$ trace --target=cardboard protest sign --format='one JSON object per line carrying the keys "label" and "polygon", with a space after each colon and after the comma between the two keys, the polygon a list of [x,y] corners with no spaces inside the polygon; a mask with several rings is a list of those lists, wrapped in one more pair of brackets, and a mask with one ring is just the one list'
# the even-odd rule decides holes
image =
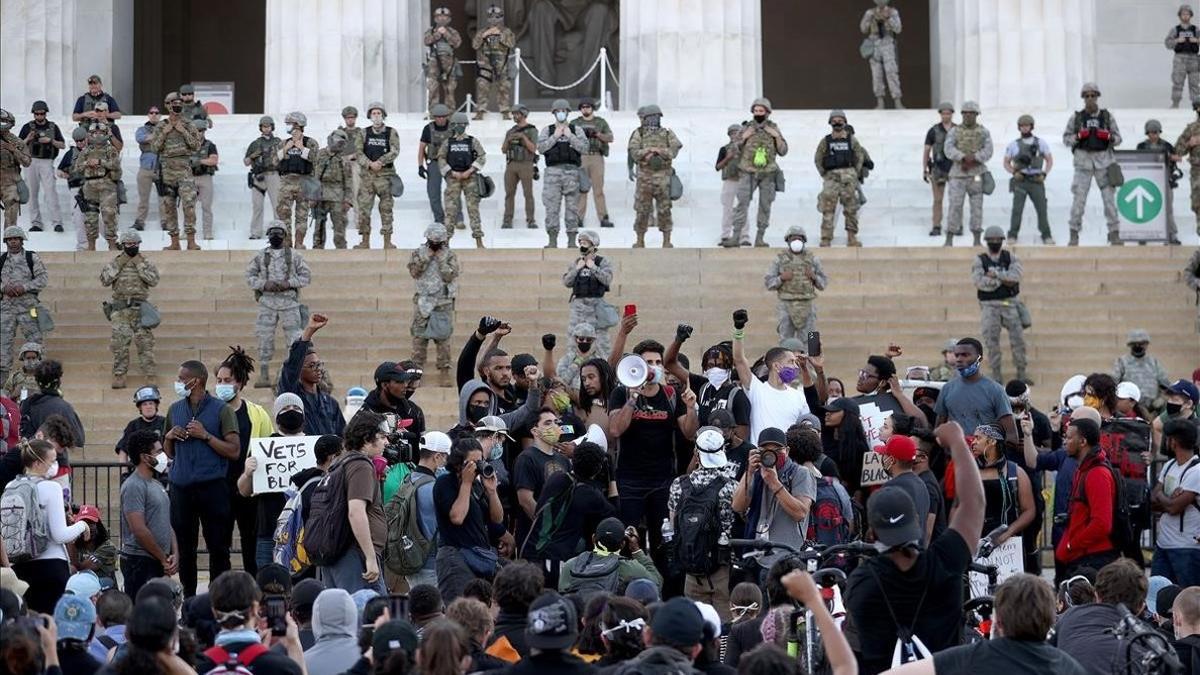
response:
{"label": "cardboard protest sign", "polygon": [[892,394],[886,393],[854,397],[852,400],[859,405],[862,424],[867,437],[868,447],[874,448],[884,445],[881,436],[884,420],[896,412],[903,412],[897,399]]}
{"label": "cardboard protest sign", "polygon": [[[991,555],[985,558],[977,558],[976,562],[988,565],[996,565],[998,572],[997,584],[1002,583],[1008,578],[1023,571],[1023,548],[1021,536],[1013,536],[1001,545],[995,548]],[[988,594],[988,579],[986,575],[975,572],[969,572],[969,581],[972,598]]]}
{"label": "cardboard protest sign", "polygon": [[865,487],[866,486],[880,485],[888,481],[890,477],[882,465],[882,456],[879,452],[870,451],[863,454],[863,466],[860,485]]}
{"label": "cardboard protest sign", "polygon": [[289,487],[291,477],[302,470],[316,466],[315,445],[320,436],[301,436],[297,437],[279,437],[251,438],[248,456],[256,458],[258,465],[253,475],[253,494],[260,494],[285,491]]}

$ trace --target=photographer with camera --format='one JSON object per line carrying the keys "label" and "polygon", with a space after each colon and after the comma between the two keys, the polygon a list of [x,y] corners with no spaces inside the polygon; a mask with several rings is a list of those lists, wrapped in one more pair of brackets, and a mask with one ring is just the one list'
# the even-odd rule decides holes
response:
{"label": "photographer with camera", "polygon": [[439,546],[436,556],[437,583],[443,599],[447,603],[461,596],[467,584],[474,578],[493,579],[500,559],[491,544],[494,534],[503,533],[504,511],[497,492],[498,480],[494,470],[484,462],[481,445],[473,438],[461,438],[455,441],[445,466],[448,472],[435,480],[433,495],[439,534]]}

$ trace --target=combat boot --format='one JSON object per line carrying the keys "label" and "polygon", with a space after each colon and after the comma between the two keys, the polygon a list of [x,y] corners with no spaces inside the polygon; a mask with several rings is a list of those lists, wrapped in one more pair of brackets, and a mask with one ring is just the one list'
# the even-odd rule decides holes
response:
{"label": "combat boot", "polygon": [[87,241],[87,249],[85,250],[92,251],[96,251],[96,238],[88,236]]}
{"label": "combat boot", "polygon": [[537,229],[539,228],[538,224],[534,221],[527,221],[527,229]]}
{"label": "combat boot", "polygon": [[112,380],[111,387],[113,389],[122,389],[126,388],[126,378],[124,374],[114,375]]}
{"label": "combat boot", "polygon": [[178,235],[170,235],[170,243],[162,250],[180,250],[180,244]]}
{"label": "combat boot", "polygon": [[853,232],[847,232],[847,247],[861,247],[862,245],[861,241],[857,237],[857,233]]}
{"label": "combat boot", "polygon": [[1076,230],[1070,230],[1070,236],[1068,246],[1074,247],[1079,246],[1079,232]]}
{"label": "combat boot", "polygon": [[513,225],[511,221],[504,221],[503,223],[502,221],[501,229],[512,229]]}
{"label": "combat boot", "polygon": [[666,249],[671,248],[675,248],[671,242],[671,233],[672,232],[668,231],[663,233],[662,248]]}
{"label": "combat boot", "polygon": [[978,247],[982,246],[982,232],[978,231],[972,231],[973,239],[973,246]]}
{"label": "combat boot", "polygon": [[118,249],[117,240],[114,238],[106,239],[107,246],[109,251],[113,251]]}
{"label": "combat boot", "polygon": [[633,248],[645,248],[645,231],[638,231],[636,234],[636,240],[632,247]]}
{"label": "combat boot", "polygon": [[269,364],[266,362],[261,362],[257,378],[254,384],[254,388],[271,388],[271,383],[269,373]]}
{"label": "combat boot", "polygon": [[558,230],[547,230],[548,240],[548,244],[543,248],[552,249],[557,248],[557,240]]}
{"label": "combat boot", "polygon": [[573,232],[568,232],[567,237],[566,248],[571,249],[575,248],[577,245],[576,240],[577,234]]}
{"label": "combat boot", "polygon": [[820,239],[819,246],[823,248],[831,247],[832,243],[832,239],[824,236]]}
{"label": "combat boot", "polygon": [[143,231],[145,227],[144,221],[139,219],[134,222],[132,227],[136,230]]}
{"label": "combat boot", "polygon": [[885,109],[885,98],[881,96],[877,98],[877,102],[875,108],[878,110]]}
{"label": "combat boot", "polygon": [[476,236],[475,234],[474,239],[477,249],[482,249],[486,248],[483,241],[483,235],[481,234]]}
{"label": "combat boot", "polygon": [[754,245],[756,247],[769,247],[765,239],[765,231],[759,230],[756,234]]}
{"label": "combat boot", "polygon": [[953,247],[953,243],[954,233],[949,231],[947,231],[945,235],[945,240],[943,246],[946,247]]}
{"label": "combat boot", "polygon": [[1108,233],[1108,244],[1114,246],[1125,246],[1124,242],[1119,238],[1119,233],[1116,231],[1112,231]]}
{"label": "combat boot", "polygon": [[601,217],[600,227],[605,228],[611,228],[615,227],[612,221],[610,220],[608,214]]}
{"label": "combat boot", "polygon": [[187,250],[201,250],[201,247],[197,244],[194,233],[186,236],[186,244]]}
{"label": "combat boot", "polygon": [[360,233],[361,239],[359,243],[353,246],[354,249],[370,249],[370,237],[369,233],[364,234]]}
{"label": "combat boot", "polygon": [[894,97],[894,108],[898,110],[904,110],[905,106],[903,105],[900,97]]}
{"label": "combat boot", "polygon": [[941,226],[933,226],[928,234],[928,236],[932,237],[936,237],[941,236],[943,232]]}
{"label": "combat boot", "polygon": [[383,235],[383,249],[395,249],[396,247],[392,242],[392,235],[389,233]]}

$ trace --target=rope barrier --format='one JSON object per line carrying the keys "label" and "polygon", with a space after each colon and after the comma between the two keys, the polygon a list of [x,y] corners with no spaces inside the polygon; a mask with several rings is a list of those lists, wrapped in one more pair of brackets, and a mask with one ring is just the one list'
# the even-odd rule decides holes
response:
{"label": "rope barrier", "polygon": [[607,73],[609,78],[610,76],[618,88],[622,86],[616,74],[616,70],[611,62],[611,60],[608,56],[606,49],[602,53],[607,65]]}
{"label": "rope barrier", "polygon": [[550,84],[542,80],[528,68],[523,59],[519,63],[522,69],[536,82],[543,87],[551,90],[558,91],[569,90],[581,84],[592,75],[600,64],[601,58],[599,54],[588,71],[574,82],[563,86],[558,86]]}

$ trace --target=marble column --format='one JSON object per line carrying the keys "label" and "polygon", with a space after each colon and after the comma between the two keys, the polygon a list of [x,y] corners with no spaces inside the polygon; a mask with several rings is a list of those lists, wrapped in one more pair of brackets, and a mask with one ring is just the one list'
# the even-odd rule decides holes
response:
{"label": "marble column", "polygon": [[389,111],[403,112],[424,110],[424,88],[421,67],[420,35],[429,22],[428,3],[390,0],[267,0],[265,60],[265,109],[268,113],[338,111],[345,105],[355,105],[365,118],[365,107],[370,101],[381,100]]}
{"label": "marble column", "polygon": [[1095,0],[935,0],[931,19],[934,38],[931,56],[934,99],[952,101],[977,100],[982,107],[1073,108],[1079,105],[1079,90],[1082,82],[1097,79]]}
{"label": "marble column", "polygon": [[761,0],[620,0],[620,103],[622,108],[631,110],[648,103],[657,103],[665,108],[676,106],[705,109],[745,109],[754,98],[762,95]]}
{"label": "marble column", "polygon": [[[14,114],[20,124],[28,120],[31,103],[39,99],[46,101],[56,119],[69,112],[76,98],[86,87],[86,74],[81,78],[76,77],[76,3],[72,0],[0,0],[0,42],[3,46],[3,56],[0,60],[0,89],[3,93],[3,106]],[[111,74],[98,67],[95,72],[108,84]]]}

